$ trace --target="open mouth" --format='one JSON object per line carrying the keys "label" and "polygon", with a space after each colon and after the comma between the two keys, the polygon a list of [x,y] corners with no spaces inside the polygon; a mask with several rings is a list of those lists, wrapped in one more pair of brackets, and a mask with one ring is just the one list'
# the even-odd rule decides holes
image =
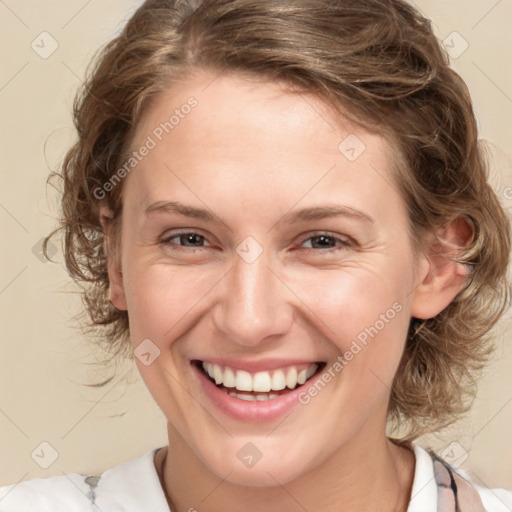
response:
{"label": "open mouth", "polygon": [[325,365],[324,362],[296,365],[292,365],[267,371],[251,372],[209,362],[197,360],[193,362],[205,376],[221,390],[229,395],[245,401],[264,401],[276,399],[297,389],[302,386],[322,370]]}

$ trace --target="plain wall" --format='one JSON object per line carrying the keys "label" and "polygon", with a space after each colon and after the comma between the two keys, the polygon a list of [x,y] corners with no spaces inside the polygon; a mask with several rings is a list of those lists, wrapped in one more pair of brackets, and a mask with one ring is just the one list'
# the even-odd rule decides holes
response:
{"label": "plain wall", "polygon": [[[81,300],[62,263],[61,253],[56,255],[57,264],[43,262],[38,254],[39,241],[55,227],[58,213],[57,196],[45,183],[50,170],[56,170],[74,136],[71,118],[72,99],[93,52],[117,32],[138,3],[119,0],[94,1],[74,0],[8,0],[0,3],[1,62],[0,73],[0,169],[0,245],[0,485],[70,472],[94,473],[167,443],[165,420],[130,362],[123,369],[132,370],[129,382],[119,381],[122,372],[105,388],[93,389],[81,385],[101,378],[101,368],[92,364],[96,359],[89,340],[79,332],[72,316],[81,310]],[[434,23],[436,33],[457,55],[452,65],[469,84],[482,137],[494,144],[495,160],[492,181],[507,211],[512,210],[512,73],[510,65],[512,2],[490,0],[466,1],[422,0],[416,4]],[[441,434],[422,440],[425,446],[430,444],[449,460],[463,462],[462,467],[472,469],[475,480],[484,485],[512,488],[512,445],[510,427],[512,420],[512,346],[509,332],[512,316],[509,312],[498,328],[498,348],[493,362],[483,376],[474,406],[468,417]],[[57,453],[57,459],[45,470],[37,462],[37,454],[46,453],[39,461],[48,462],[53,450],[41,442],[49,443]],[[46,32],[58,43],[58,48],[44,59],[54,44]]]}

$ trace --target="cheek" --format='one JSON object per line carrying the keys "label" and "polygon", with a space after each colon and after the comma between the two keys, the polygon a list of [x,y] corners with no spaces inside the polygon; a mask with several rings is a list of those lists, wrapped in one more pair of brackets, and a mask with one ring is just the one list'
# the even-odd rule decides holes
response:
{"label": "cheek", "polygon": [[393,276],[377,268],[355,268],[346,270],[334,271],[327,274],[318,282],[318,276],[312,276],[309,280],[306,274],[301,277],[301,298],[317,316],[316,324],[325,326],[324,330],[330,339],[340,339],[340,349],[345,348],[348,341],[354,339],[364,340],[364,333],[373,326],[380,332],[386,330],[392,326],[403,327],[404,312],[407,308],[408,286],[397,276]]}
{"label": "cheek", "polygon": [[[331,388],[329,403],[334,417],[350,418],[355,426],[373,411],[385,409],[394,378],[403,353],[410,319],[410,307],[408,301],[408,286],[396,276],[359,269],[353,272],[341,273],[324,281],[329,284],[322,287],[322,293],[316,292],[315,312],[317,316],[315,326],[336,350],[336,354],[329,362],[324,371],[329,374],[328,378]],[[313,298],[310,294],[303,302]],[[304,290],[309,286],[306,280]]]}
{"label": "cheek", "polygon": [[331,364],[331,375],[343,377],[334,381],[343,383],[347,400],[354,400],[360,404],[353,404],[356,408],[376,393],[376,388],[385,393],[391,386],[394,375],[398,367],[403,351],[410,321],[410,290],[413,282],[412,273],[402,271],[412,264],[404,258],[393,267],[389,265],[377,265],[333,271],[319,282],[312,276],[302,275],[301,299],[314,313],[312,322],[336,350],[335,363]]}
{"label": "cheek", "polygon": [[149,264],[134,261],[128,268],[125,278],[125,286],[130,322],[130,330],[133,342],[137,343],[140,339],[149,338],[160,346],[170,339],[176,339],[184,327],[190,324],[190,316],[194,316],[196,310],[201,308],[207,298],[208,291],[212,289],[216,281],[209,272],[200,271],[196,268],[177,267],[163,264]]}

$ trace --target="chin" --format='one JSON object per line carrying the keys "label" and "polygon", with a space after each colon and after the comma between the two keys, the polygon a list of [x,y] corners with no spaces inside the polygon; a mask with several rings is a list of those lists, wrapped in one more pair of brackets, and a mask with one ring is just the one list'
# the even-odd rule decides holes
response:
{"label": "chin", "polygon": [[235,442],[231,441],[231,446],[225,446],[216,453],[203,458],[203,463],[219,478],[233,484],[250,487],[271,487],[288,484],[304,475],[314,468],[313,460],[308,462],[307,455],[295,445],[285,446],[284,442],[277,446],[273,443],[255,440],[236,438]]}

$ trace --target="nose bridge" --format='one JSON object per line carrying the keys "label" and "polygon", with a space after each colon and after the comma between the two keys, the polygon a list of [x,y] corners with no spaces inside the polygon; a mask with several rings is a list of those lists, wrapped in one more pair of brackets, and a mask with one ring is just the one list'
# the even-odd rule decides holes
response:
{"label": "nose bridge", "polygon": [[239,344],[250,345],[256,345],[266,338],[284,333],[290,327],[291,315],[290,305],[286,303],[284,286],[269,267],[269,259],[264,251],[254,258],[254,246],[245,254],[243,244],[240,244],[231,269],[227,275],[222,289],[219,307],[217,308],[215,318],[216,326],[234,341]]}

